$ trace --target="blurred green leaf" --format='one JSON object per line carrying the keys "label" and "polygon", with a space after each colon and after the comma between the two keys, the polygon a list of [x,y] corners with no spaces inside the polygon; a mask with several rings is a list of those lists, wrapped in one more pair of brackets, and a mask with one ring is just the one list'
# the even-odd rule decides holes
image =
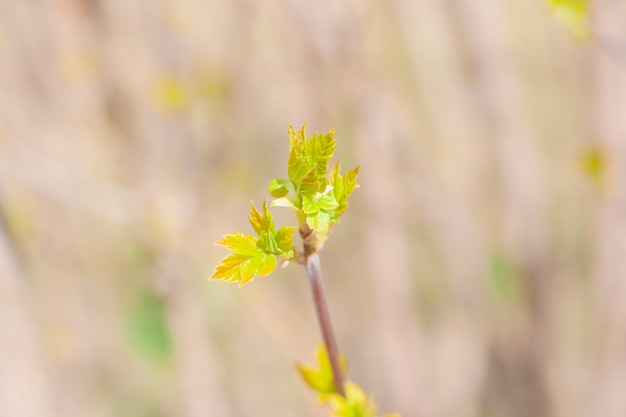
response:
{"label": "blurred green leaf", "polygon": [[155,256],[154,250],[142,240],[133,238],[129,243],[127,256],[130,263],[135,271],[139,273],[145,272],[153,263]]}
{"label": "blurred green leaf", "polygon": [[584,151],[581,156],[580,161],[580,165],[583,172],[585,174],[592,180],[598,184],[600,184],[605,180],[608,168],[608,163],[607,156],[604,150],[599,147],[594,146]]}
{"label": "blurred green leaf", "polygon": [[520,291],[521,291],[519,279],[516,269],[507,257],[501,253],[496,253],[492,256],[491,265],[490,281],[492,292],[497,300],[505,304],[512,304],[520,299]]}
{"label": "blurred green leaf", "polygon": [[127,324],[128,335],[130,344],[141,353],[150,358],[160,361],[167,361],[171,359],[173,349],[173,345],[167,323],[165,304],[161,298],[148,289],[144,288],[139,291],[132,308]]}
{"label": "blurred green leaf", "polygon": [[590,37],[590,31],[588,23],[588,2],[585,0],[548,0],[548,4],[558,18],[562,20],[572,35],[579,40],[588,40]]}
{"label": "blurred green leaf", "polygon": [[177,111],[186,107],[189,102],[189,98],[186,92],[182,81],[179,77],[171,76],[165,76],[156,81],[154,88],[154,99],[159,106],[165,110],[172,111]]}

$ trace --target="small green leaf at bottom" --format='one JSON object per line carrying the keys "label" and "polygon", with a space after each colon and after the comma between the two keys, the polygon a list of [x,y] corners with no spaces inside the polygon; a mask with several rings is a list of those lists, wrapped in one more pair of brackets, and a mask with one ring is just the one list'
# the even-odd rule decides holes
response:
{"label": "small green leaf at bottom", "polygon": [[[302,377],[308,385],[320,394],[320,402],[326,402],[325,397],[326,394],[332,394],[337,392],[334,383],[332,367],[324,344],[320,343],[316,350],[317,365],[301,364],[298,365],[298,369]],[[345,373],[347,368],[347,363],[344,356],[341,354],[339,359],[341,371]]]}

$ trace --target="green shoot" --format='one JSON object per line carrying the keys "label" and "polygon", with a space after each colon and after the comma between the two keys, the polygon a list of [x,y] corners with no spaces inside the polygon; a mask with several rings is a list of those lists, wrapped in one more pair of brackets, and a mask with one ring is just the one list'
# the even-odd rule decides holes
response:
{"label": "green shoot", "polygon": [[[293,260],[304,264],[310,281],[315,305],[324,342],[317,352],[317,366],[300,365],[299,369],[302,377],[318,393],[321,402],[330,405],[332,417],[376,417],[376,406],[357,384],[343,381],[347,363],[338,350],[332,328],[323,285],[319,254],[332,226],[337,223],[348,207],[348,198],[357,187],[358,166],[342,174],[340,161],[329,170],[329,164],[337,147],[333,129],[327,133],[315,133],[307,138],[305,130],[306,124],[297,132],[289,126],[289,155],[287,167],[287,179],[277,178],[270,182],[268,191],[274,198],[270,206],[287,207],[294,211],[298,224],[294,226],[283,226],[277,230],[265,200],[262,213],[252,204],[249,220],[257,236],[238,232],[225,235],[217,244],[224,246],[232,252],[220,262],[211,278],[238,283],[242,286],[257,276],[267,276],[275,269],[279,259],[283,265]],[[297,228],[302,239],[302,250],[297,250],[293,243],[293,233]],[[400,417],[394,414],[385,417]]]}

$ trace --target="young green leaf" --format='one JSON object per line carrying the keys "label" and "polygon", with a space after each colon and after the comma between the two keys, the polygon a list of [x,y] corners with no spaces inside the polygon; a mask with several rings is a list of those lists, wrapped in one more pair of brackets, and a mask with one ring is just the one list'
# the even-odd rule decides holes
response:
{"label": "young green leaf", "polygon": [[288,129],[290,142],[290,150],[288,160],[288,175],[293,184],[295,185],[299,184],[302,178],[310,171],[311,167],[306,156],[306,131],[305,133],[306,123],[297,133],[290,124]]}
{"label": "young green leaf", "polygon": [[338,205],[334,213],[334,220],[337,220],[344,213],[348,206],[348,199],[354,190],[359,187],[356,181],[357,175],[358,177],[359,166],[347,172],[342,176],[340,172],[341,166],[341,161],[338,161],[333,167],[329,175],[329,184],[333,186],[334,195]]}
{"label": "young green leaf", "polygon": [[[305,382],[319,394],[319,401],[324,404],[329,404],[331,408],[331,417],[376,417],[376,405],[372,399],[366,395],[358,385],[352,382],[345,382],[345,397],[339,394],[334,386],[332,369],[327,352],[323,344],[320,344],[316,351],[317,365],[302,364],[298,366],[301,375]],[[340,367],[345,374],[347,367],[345,357],[340,356]],[[400,417],[396,414],[389,414],[382,417]]]}
{"label": "young green leaf", "polygon": [[256,276],[266,276],[274,270],[277,264],[276,256],[280,256],[284,260],[288,261],[294,258],[292,235],[296,228],[284,226],[276,231],[272,216],[268,209],[267,201],[264,201],[262,214],[252,202],[249,218],[251,224],[259,238],[243,233],[233,233],[224,236],[217,244],[224,246],[233,252],[222,260],[215,270],[210,279],[219,279],[231,282],[239,282],[241,286],[250,281]]}
{"label": "young green leaf", "polygon": [[258,239],[253,236],[242,233],[237,232],[230,234],[224,235],[222,239],[216,243],[220,245],[224,246],[230,250],[243,256],[254,256],[258,250],[257,245]]}
{"label": "young green leaf", "polygon": [[[377,406],[371,397],[366,396],[361,387],[353,382],[347,382],[345,385],[345,397],[335,394],[328,395],[328,402],[331,407],[331,417],[376,417]],[[401,417],[397,412],[383,415],[382,417]]]}
{"label": "young green leaf", "polygon": [[326,234],[330,226],[331,220],[334,220],[333,211],[339,206],[332,192],[333,187],[329,185],[323,193],[317,193],[311,198],[304,196],[302,200],[302,210],[306,216],[306,222],[309,227],[315,231],[322,234]]}
{"label": "young green leaf", "polygon": [[[324,345],[320,343],[316,350],[317,365],[301,364],[298,365],[298,369],[302,377],[308,385],[320,394],[320,402],[325,403],[328,399],[328,394],[336,394],[337,391],[333,381],[333,373],[329,357]],[[347,363],[344,356],[340,355],[339,361],[342,372],[347,371]]]}
{"label": "young green leaf", "polygon": [[225,281],[235,282],[239,282],[239,286],[243,286],[247,282],[253,280],[255,275],[262,277],[270,274],[276,267],[276,256],[266,253],[262,250],[258,248],[256,244],[258,239],[253,236],[235,233],[246,237],[243,239],[239,239],[238,242],[245,242],[252,243],[253,246],[244,246],[240,247],[232,244],[237,239],[229,239],[230,235],[226,235],[218,244],[226,246],[235,252],[224,258],[216,268],[210,279],[221,279]]}
{"label": "young green leaf", "polygon": [[332,191],[332,187],[329,187],[328,192],[322,193],[318,193],[311,199],[307,198],[303,198],[303,205],[302,210],[307,214],[311,214],[315,213],[320,210],[329,211],[336,209],[338,207],[338,203],[333,194],[329,192]]}
{"label": "young green leaf", "polygon": [[348,381],[345,385],[346,392],[346,396],[334,395],[330,396],[331,413],[331,417],[376,417],[376,406],[372,399],[365,395],[361,387],[356,384]]}
{"label": "young green leaf", "polygon": [[325,179],[327,172],[327,167],[332,157],[337,146],[337,142],[334,138],[334,130],[330,130],[327,134],[321,133],[317,133],[312,136],[307,143],[307,155],[310,157],[317,176],[320,182],[321,187],[325,186]]}
{"label": "young green leaf", "polygon": [[297,133],[291,126],[289,127],[290,145],[290,150],[288,162],[288,175],[297,193],[301,193],[306,195],[310,195],[323,189],[326,184],[327,165],[332,157],[337,145],[334,135],[334,129],[326,133],[315,133],[309,138],[306,137],[306,123]]}
{"label": "young green leaf", "polygon": [[294,191],[292,186],[290,182],[284,179],[280,178],[276,178],[271,181],[268,187],[268,190],[271,195],[276,198],[281,198],[286,196],[290,191]]}
{"label": "young green leaf", "polygon": [[319,211],[311,215],[307,215],[306,220],[307,226],[318,233],[325,234],[327,233],[330,227],[331,219],[330,214],[324,211]]}
{"label": "young green leaf", "polygon": [[264,233],[260,234],[258,245],[260,249],[269,254],[278,255],[286,255],[286,257],[291,257],[293,248],[292,237],[294,230],[295,232],[296,227],[291,227],[283,226],[278,232]]}
{"label": "young green leaf", "polygon": [[320,188],[325,181],[322,177],[318,177],[316,168],[312,168],[302,179],[299,185],[299,196],[312,196],[320,190]]}
{"label": "young green leaf", "polygon": [[263,214],[261,214],[255,206],[253,202],[251,202],[251,211],[249,217],[250,222],[257,234],[267,233],[274,230],[273,216],[269,211],[267,205],[267,200],[265,200],[263,206]]}
{"label": "young green leaf", "polygon": [[275,236],[278,248],[280,250],[280,254],[286,254],[290,253],[293,249],[293,242],[292,240],[294,231],[298,228],[295,226],[282,226],[278,231]]}

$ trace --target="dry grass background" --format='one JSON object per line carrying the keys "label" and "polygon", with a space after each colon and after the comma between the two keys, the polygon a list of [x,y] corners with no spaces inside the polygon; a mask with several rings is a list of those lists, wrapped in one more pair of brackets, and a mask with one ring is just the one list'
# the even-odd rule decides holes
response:
{"label": "dry grass background", "polygon": [[[246,220],[250,199],[261,203],[269,179],[285,175],[288,122],[297,127],[309,120],[309,131],[335,129],[346,166],[362,165],[360,182],[349,211],[324,250],[322,261],[339,344],[350,360],[350,376],[373,393],[382,411],[400,410],[405,417],[621,417],[626,415],[626,71],[594,47],[574,43],[541,1],[503,0],[347,0],[317,3],[294,0],[63,0],[0,2],[0,417],[164,417],[325,416],[296,374],[293,363],[310,357],[319,336],[304,270],[295,265],[243,287],[205,281],[225,251],[211,244],[227,232],[250,229]],[[622,41],[615,53],[626,54],[626,3],[620,0],[593,1],[594,25],[605,35]],[[289,213],[276,213],[282,225],[291,220]]]}

